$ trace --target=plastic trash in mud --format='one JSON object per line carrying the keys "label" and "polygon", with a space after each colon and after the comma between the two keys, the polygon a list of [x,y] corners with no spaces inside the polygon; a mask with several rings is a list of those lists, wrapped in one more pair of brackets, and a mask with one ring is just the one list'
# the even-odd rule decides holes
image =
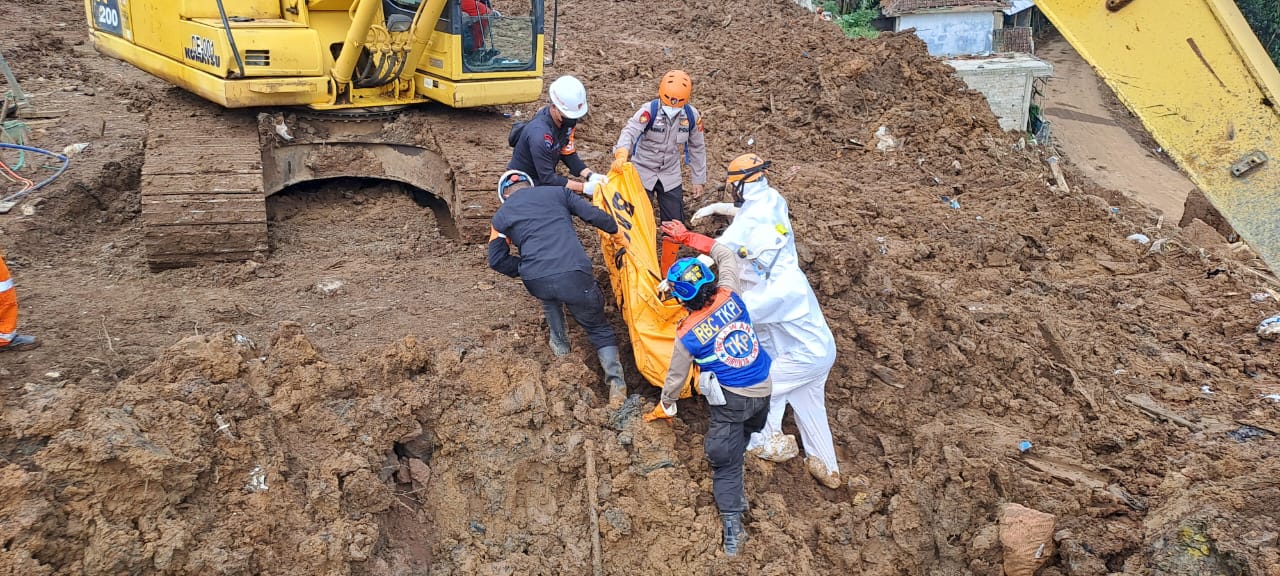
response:
{"label": "plastic trash in mud", "polygon": [[268,490],[268,485],[265,470],[260,466],[255,466],[250,472],[250,478],[244,489],[250,492],[263,492]]}
{"label": "plastic trash in mud", "polygon": [[[623,405],[614,412],[608,416],[608,424],[610,428],[619,431],[625,430],[632,421],[642,413],[644,398],[637,394],[632,394],[624,401]],[[630,435],[627,435],[628,441],[623,444],[629,444]]]}
{"label": "plastic trash in mud", "polygon": [[877,142],[876,149],[885,152],[895,151],[902,145],[898,139],[889,134],[889,129],[882,125],[876,130],[875,135]]}
{"label": "plastic trash in mud", "polygon": [[1025,440],[1018,442],[1018,450],[1022,453],[1026,453],[1030,451],[1033,447],[1032,442]]}
{"label": "plastic trash in mud", "polygon": [[1277,314],[1263,320],[1257,327],[1257,335],[1261,338],[1267,340],[1274,340],[1280,337],[1280,314]]}
{"label": "plastic trash in mud", "polygon": [[1242,425],[1241,427],[1227,433],[1227,436],[1238,442],[1245,442],[1267,436],[1271,432],[1249,425]]}
{"label": "plastic trash in mud", "polygon": [[877,244],[879,254],[884,255],[888,254],[888,249],[887,242],[886,238],[882,236],[877,236],[875,240]]}
{"label": "plastic trash in mud", "polygon": [[1267,400],[1274,402],[1280,402],[1280,394],[1267,394],[1262,396],[1262,399]]}
{"label": "plastic trash in mud", "polygon": [[1142,245],[1146,245],[1150,243],[1151,239],[1147,235],[1140,233],[1134,233],[1127,237],[1127,240],[1133,241],[1138,243]]}
{"label": "plastic trash in mud", "polygon": [[89,143],[77,143],[66,146],[62,151],[63,155],[67,156],[71,156],[82,152],[89,147]]}
{"label": "plastic trash in mud", "polygon": [[1200,386],[1200,392],[1205,395],[1211,395],[1215,394],[1215,393],[1208,384]]}
{"label": "plastic trash in mud", "polygon": [[949,196],[944,195],[940,197],[941,201],[949,205],[953,209],[959,209],[960,207],[958,200]]}

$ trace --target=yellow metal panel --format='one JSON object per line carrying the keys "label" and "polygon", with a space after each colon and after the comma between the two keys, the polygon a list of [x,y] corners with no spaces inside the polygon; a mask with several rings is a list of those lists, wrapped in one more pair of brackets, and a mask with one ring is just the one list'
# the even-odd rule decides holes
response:
{"label": "yellow metal panel", "polygon": [[[223,0],[223,6],[228,17],[236,16],[250,18],[281,18],[280,0]],[[180,0],[179,15],[184,18],[221,18],[217,2],[213,0]]]}
{"label": "yellow metal panel", "polygon": [[[1104,0],[1037,0],[1037,4],[1082,56],[1091,63],[1158,141],[1272,269],[1280,271],[1280,115],[1274,107],[1280,77],[1231,0],[1134,0],[1116,12],[1109,11]],[[1232,166],[1257,150],[1271,160],[1241,176],[1233,175]]]}
{"label": "yellow metal panel", "polygon": [[108,55],[125,61],[172,84],[179,86],[206,99],[226,107],[235,108],[245,107],[324,104],[332,98],[328,91],[329,81],[327,77],[259,79],[231,81],[195,69],[187,65],[137,46],[110,34],[94,32],[91,36],[98,50]]}
{"label": "yellow metal panel", "polygon": [[418,73],[415,77],[418,93],[449,106],[456,108],[523,103],[538,99],[542,90],[542,82],[540,78],[535,78],[504,80],[489,80],[481,82],[456,82]]}

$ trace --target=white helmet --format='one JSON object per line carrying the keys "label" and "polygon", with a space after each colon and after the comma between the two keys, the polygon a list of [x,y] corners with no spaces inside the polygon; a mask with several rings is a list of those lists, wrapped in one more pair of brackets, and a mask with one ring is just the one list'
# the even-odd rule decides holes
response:
{"label": "white helmet", "polygon": [[586,90],[583,84],[573,76],[563,76],[553,81],[549,88],[549,95],[551,103],[566,117],[570,119],[579,119],[587,114],[588,108]]}
{"label": "white helmet", "polygon": [[510,193],[508,189],[510,186],[520,182],[525,182],[532,186],[532,179],[527,173],[517,170],[508,170],[500,176],[498,184],[497,192],[500,202],[505,203]]}

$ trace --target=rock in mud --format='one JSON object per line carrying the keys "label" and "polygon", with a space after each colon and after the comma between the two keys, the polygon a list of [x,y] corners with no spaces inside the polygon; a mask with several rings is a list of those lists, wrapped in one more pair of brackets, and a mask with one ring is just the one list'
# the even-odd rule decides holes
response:
{"label": "rock in mud", "polygon": [[1004,553],[1004,571],[1006,576],[1033,576],[1034,572],[1047,563],[1054,553],[1054,545],[1052,537],[1054,532],[1055,518],[1052,514],[1043,513],[1017,504],[1010,503],[1001,507],[999,515],[1000,531],[1000,539]]}

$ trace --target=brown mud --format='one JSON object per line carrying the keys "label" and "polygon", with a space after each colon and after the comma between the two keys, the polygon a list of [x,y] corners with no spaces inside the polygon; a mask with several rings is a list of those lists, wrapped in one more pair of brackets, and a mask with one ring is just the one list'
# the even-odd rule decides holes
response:
{"label": "brown mud", "polygon": [[[31,215],[5,215],[0,243],[18,285],[23,327],[46,340],[42,349],[2,357],[0,567],[13,574],[584,574],[592,567],[587,498],[598,501],[605,573],[826,574],[1001,574],[998,511],[1011,502],[1056,516],[1056,540],[1041,575],[1143,574],[1280,576],[1278,526],[1280,405],[1262,396],[1280,393],[1276,346],[1253,335],[1258,321],[1280,311],[1249,255],[1190,225],[1185,231],[1068,170],[1072,193],[1057,192],[1040,155],[999,129],[980,96],[967,90],[910,35],[851,41],[785,0],[713,1],[694,10],[672,5],[581,0],[563,3],[555,74],[576,73],[589,86],[592,110],[577,143],[589,165],[604,170],[617,133],[668,68],[689,70],[708,133],[712,182],[732,156],[751,150],[774,160],[771,180],[789,199],[804,262],[842,350],[826,390],[845,486],[833,491],[814,483],[799,462],[747,461],[751,540],[742,559],[724,559],[701,445],[706,413],[690,400],[674,423],[643,425],[636,416],[657,394],[630,373],[635,398],[620,415],[606,414],[598,367],[581,332],[571,328],[574,352],[564,360],[549,354],[539,308],[518,283],[486,270],[483,247],[453,241],[410,191],[384,183],[337,180],[301,186],[269,199],[272,253],[266,261],[149,273],[142,253],[137,187],[148,108],[176,95],[154,78],[94,53],[85,39],[82,6],[68,0],[0,4],[0,47],[41,106],[71,113],[33,131],[33,143],[48,148],[90,142]],[[433,135],[461,179],[490,172],[505,163],[508,120],[493,111],[429,111]],[[584,444],[595,445],[599,486],[585,486]],[[883,125],[903,144],[896,152],[878,152],[874,132]],[[1144,246],[1125,238],[1137,231],[1156,241]]]}

